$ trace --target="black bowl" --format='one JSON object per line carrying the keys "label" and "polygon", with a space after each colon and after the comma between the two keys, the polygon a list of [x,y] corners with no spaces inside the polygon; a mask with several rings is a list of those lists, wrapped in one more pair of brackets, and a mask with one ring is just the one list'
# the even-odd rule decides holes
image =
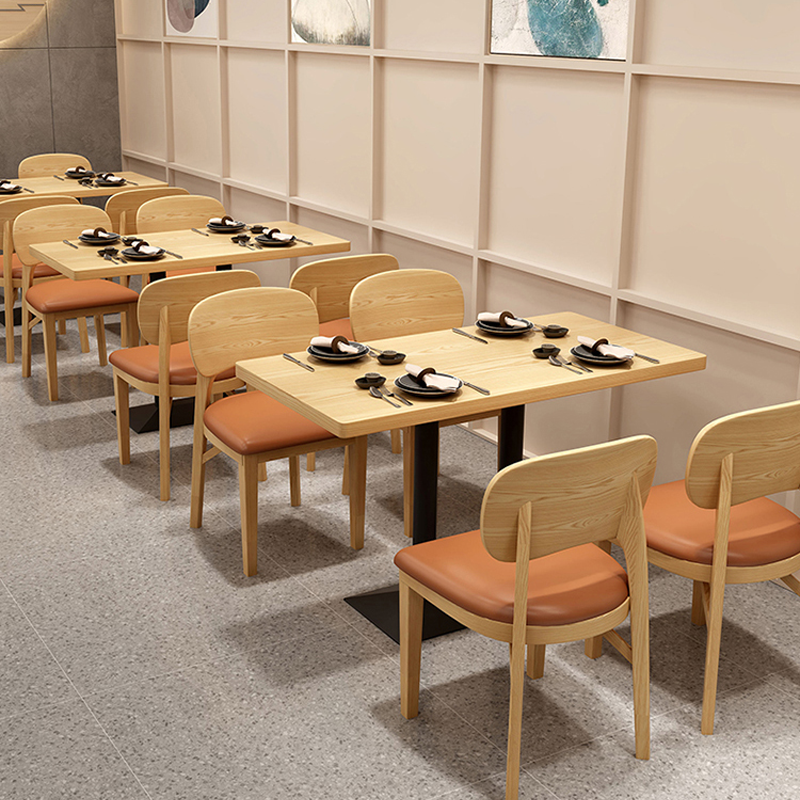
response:
{"label": "black bowl", "polygon": [[545,359],[549,358],[551,356],[560,354],[560,348],[551,344],[546,343],[536,348],[532,351],[536,358]]}
{"label": "black bowl", "polygon": [[406,354],[390,350],[382,352],[377,358],[378,363],[382,365],[395,365],[403,362],[406,358]]}
{"label": "black bowl", "polygon": [[555,324],[544,325],[542,329],[543,334],[547,338],[560,338],[566,336],[569,331],[569,329],[563,326]]}
{"label": "black bowl", "polygon": [[379,387],[385,383],[386,379],[385,377],[377,373],[368,373],[363,376],[355,379],[355,382],[358,387],[362,389],[368,389],[374,386]]}

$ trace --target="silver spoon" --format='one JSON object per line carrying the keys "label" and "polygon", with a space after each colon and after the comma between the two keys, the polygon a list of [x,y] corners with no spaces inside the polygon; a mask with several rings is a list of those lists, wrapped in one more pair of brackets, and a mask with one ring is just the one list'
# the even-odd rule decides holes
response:
{"label": "silver spoon", "polygon": [[399,409],[401,406],[391,400],[387,397],[375,386],[371,386],[369,390],[370,394],[374,397],[381,399],[385,401],[394,407]]}
{"label": "silver spoon", "polygon": [[394,398],[399,401],[408,406],[414,405],[413,403],[404,397],[392,392],[386,388],[382,386],[381,391],[386,396]]}
{"label": "silver spoon", "polygon": [[575,373],[579,375],[585,374],[579,370],[569,366],[560,362],[556,356],[551,355],[549,358],[550,363],[556,366],[561,367]]}
{"label": "silver spoon", "polygon": [[555,357],[565,366],[571,366],[577,368],[586,372],[592,373],[594,371],[587,367],[582,364],[575,361],[570,361],[566,359],[562,356],[559,355]]}

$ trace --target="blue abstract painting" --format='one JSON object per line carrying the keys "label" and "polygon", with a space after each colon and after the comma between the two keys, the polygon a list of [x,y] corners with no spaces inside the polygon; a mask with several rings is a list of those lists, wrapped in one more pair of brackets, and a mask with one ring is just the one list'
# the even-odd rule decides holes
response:
{"label": "blue abstract painting", "polygon": [[628,32],[629,0],[493,0],[491,53],[537,55],[560,57],[624,60],[626,56]]}

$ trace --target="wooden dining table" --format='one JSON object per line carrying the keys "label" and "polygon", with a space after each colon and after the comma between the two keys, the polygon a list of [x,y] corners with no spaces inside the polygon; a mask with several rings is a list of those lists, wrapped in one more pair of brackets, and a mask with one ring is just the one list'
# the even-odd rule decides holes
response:
{"label": "wooden dining table", "polygon": [[115,186],[89,186],[83,185],[76,179],[53,175],[36,177],[14,178],[10,181],[23,187],[23,191],[16,193],[0,193],[0,200],[26,196],[32,194],[41,196],[56,195],[66,195],[77,198],[98,197],[109,196],[118,192],[133,189],[154,188],[168,186],[167,182],[131,171],[122,171],[112,173],[127,180],[124,184]]}
{"label": "wooden dining table", "polygon": [[[540,326],[557,323],[570,329],[563,339],[545,339],[540,332],[516,337],[491,337],[472,325],[462,329],[487,340],[487,345],[454,333],[451,329],[369,342],[373,348],[394,350],[407,354],[406,362],[435,369],[488,389],[488,396],[466,386],[453,395],[438,399],[408,396],[414,405],[395,408],[358,388],[353,380],[371,370],[386,376],[386,386],[397,392],[393,381],[405,372],[405,365],[379,366],[371,357],[348,363],[321,362],[303,351],[289,354],[314,366],[313,373],[280,356],[238,362],[235,374],[250,386],[274,398],[342,438],[414,426],[413,539],[415,544],[436,538],[439,423],[451,419],[500,411],[498,470],[523,458],[525,404],[704,370],[707,358],[701,353],[572,312],[559,312],[529,318]],[[565,356],[578,344],[577,335],[606,339],[658,360],[656,364],[637,357],[622,366],[587,365],[594,371],[577,374],[534,357],[531,350],[546,341],[556,344]],[[389,590],[364,596],[361,607],[349,597],[348,601],[397,641],[396,599]]]}

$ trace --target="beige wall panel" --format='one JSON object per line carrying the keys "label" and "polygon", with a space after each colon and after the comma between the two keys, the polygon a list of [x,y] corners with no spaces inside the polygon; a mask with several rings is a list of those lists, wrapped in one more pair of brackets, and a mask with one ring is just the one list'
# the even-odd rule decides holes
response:
{"label": "beige wall panel", "polygon": [[123,65],[124,93],[127,103],[126,124],[122,133],[124,148],[159,158],[166,158],[166,128],[164,114],[164,82],[162,53],[160,44],[133,42],[120,43]]}
{"label": "beige wall panel", "polygon": [[642,61],[654,64],[724,67],[760,70],[800,71],[800,50],[797,46],[797,34],[800,29],[800,4],[792,0],[765,1],[739,0],[648,0],[643,9]]}
{"label": "beige wall panel", "polygon": [[514,269],[494,264],[485,264],[484,269],[484,298],[479,310],[496,311],[507,309],[520,316],[555,313],[561,311],[570,311],[583,314],[592,318],[607,321],[610,311],[609,298],[564,284],[552,281]]}
{"label": "beige wall panel", "polygon": [[383,45],[386,49],[395,50],[422,51],[477,54],[483,51],[484,0],[407,0],[383,0],[385,40]]}
{"label": "beige wall panel", "polygon": [[286,0],[229,0],[223,7],[226,7],[227,40],[238,41],[281,42],[286,41]]}
{"label": "beige wall panel", "polygon": [[656,298],[797,338],[799,331],[796,299],[800,293],[800,245],[796,232],[800,209],[800,161],[797,157],[797,133],[800,128],[800,88],[671,79],[647,79],[642,83],[640,141],[630,287]]}
{"label": "beige wall panel", "polygon": [[229,200],[226,205],[226,210],[232,215],[251,224],[256,223],[263,223],[286,219],[286,207],[285,203],[263,196],[234,188],[229,188]]}
{"label": "beige wall panel", "polygon": [[174,170],[171,184],[185,188],[192,194],[208,196],[221,199],[220,184],[217,182],[207,180],[194,175]]}
{"label": "beige wall panel", "polygon": [[467,314],[471,304],[472,257],[423,243],[416,240],[384,232],[377,232],[375,251],[390,253],[398,259],[401,268],[432,269],[449,273],[458,279],[464,292]]}
{"label": "beige wall panel", "polygon": [[382,218],[391,223],[471,246],[474,240],[474,227],[478,181],[480,110],[477,66],[409,61],[392,61],[384,64],[383,73],[384,98],[382,164],[383,181]]}
{"label": "beige wall panel", "polygon": [[163,0],[120,0],[120,17],[117,21],[118,33],[129,36],[158,38],[162,36],[163,30],[163,24],[164,4]]}
{"label": "beige wall panel", "polygon": [[712,419],[742,410],[794,400],[796,396],[800,366],[800,354],[686,320],[639,307],[623,305],[620,323],[625,327],[705,353],[709,359],[704,371],[621,388],[621,432],[624,436],[645,433],[653,435],[659,443],[659,463],[655,481],[659,483],[682,478],[690,445],[698,431]]}
{"label": "beige wall panel", "polygon": [[616,269],[622,184],[621,171],[623,156],[623,80],[621,76],[515,68],[495,69],[492,124],[488,244],[491,250],[578,277],[610,284],[612,272]]}
{"label": "beige wall panel", "polygon": [[221,167],[220,94],[218,62],[216,48],[212,47],[184,45],[171,45],[174,145],[174,159],[176,163],[213,173],[220,173]]}
{"label": "beige wall panel", "polygon": [[230,177],[276,191],[286,192],[287,183],[286,148],[286,99],[285,60],[282,51],[229,50],[228,61],[228,94],[230,127],[229,136]]}
{"label": "beige wall panel", "polygon": [[370,197],[370,68],[368,59],[360,57],[310,54],[302,53],[296,57],[297,117],[296,151],[297,155],[297,194],[305,199],[358,215],[368,216]]}
{"label": "beige wall panel", "polygon": [[123,157],[123,169],[151,177],[158,180],[168,181],[167,172],[165,167],[159,166],[146,161],[130,157]]}
{"label": "beige wall panel", "polygon": [[[368,231],[367,226],[307,209],[297,208],[293,222],[346,239],[352,243],[350,251],[323,256],[321,258],[331,258],[353,254],[362,254],[371,252],[368,243]],[[305,258],[293,259],[298,267],[305,263],[318,260],[321,256],[314,256]]]}

